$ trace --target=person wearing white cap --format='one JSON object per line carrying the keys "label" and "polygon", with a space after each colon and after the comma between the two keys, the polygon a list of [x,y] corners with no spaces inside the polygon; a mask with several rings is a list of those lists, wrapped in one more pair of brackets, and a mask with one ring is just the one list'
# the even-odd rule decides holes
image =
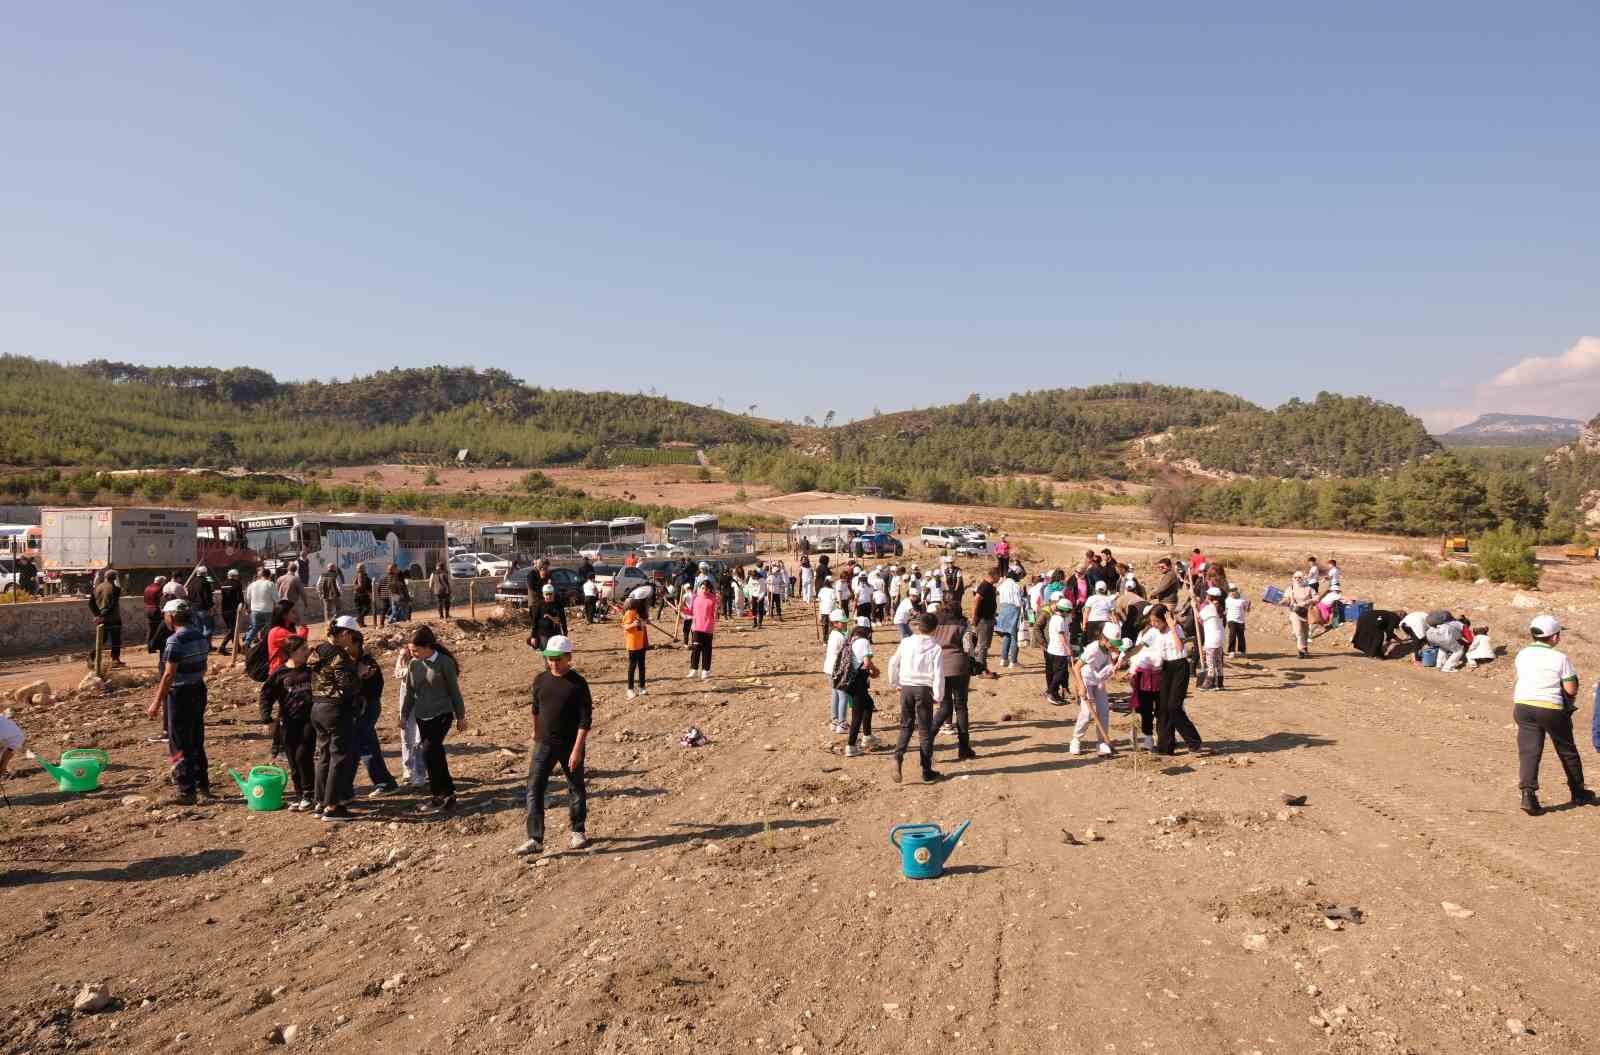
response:
{"label": "person wearing white cap", "polygon": [[1116,595],[1112,593],[1104,579],[1096,579],[1093,590],[1084,603],[1084,631],[1085,641],[1091,643],[1100,640],[1103,626],[1113,618],[1117,601]]}
{"label": "person wearing white cap", "polygon": [[176,759],[172,774],[179,804],[192,804],[197,794],[212,798],[204,739],[207,698],[206,676],[210,646],[204,635],[194,623],[189,602],[174,599],[163,609],[175,630],[162,649],[163,667],[153,699],[145,713],[153,719],[159,710],[166,708],[166,723],[172,757]]}
{"label": "person wearing white cap", "polygon": [[1227,597],[1224,604],[1227,635],[1225,654],[1243,656],[1247,655],[1246,638],[1246,619],[1252,603],[1246,598],[1242,598],[1238,585],[1230,585]]}
{"label": "person wearing white cap", "polygon": [[1558,649],[1563,628],[1558,620],[1549,614],[1537,615],[1529,624],[1531,643],[1519,652],[1514,663],[1516,677],[1513,696],[1520,773],[1521,810],[1535,817],[1544,811],[1537,798],[1539,768],[1545,739],[1548,735],[1562,765],[1574,805],[1586,805],[1595,802],[1595,794],[1585,786],[1580,756],[1573,740],[1572,713],[1577,709],[1578,676],[1567,655]]}
{"label": "person wearing white cap", "polygon": [[872,731],[872,716],[874,705],[870,691],[870,680],[878,676],[879,672],[872,659],[874,653],[870,629],[858,628],[851,633],[845,658],[849,665],[849,673],[845,690],[849,698],[850,719],[845,753],[846,757],[858,757],[877,746]]}
{"label": "person wearing white cap", "polygon": [[549,775],[559,764],[569,784],[569,847],[580,850],[590,845],[586,835],[587,797],[584,762],[587,738],[592,725],[593,701],[589,684],[571,665],[572,641],[562,634],[552,637],[542,650],[547,668],[536,677],[532,689],[532,707],[534,722],[534,742],[527,779],[526,800],[526,840],[513,851],[518,857],[542,853],[545,833],[545,805]]}
{"label": "person wearing white cap", "polygon": [[1070,692],[1070,674],[1072,614],[1073,609],[1072,602],[1065,597],[1059,595],[1053,603],[1046,630],[1045,653],[1046,701],[1058,706],[1067,704],[1066,693]]}
{"label": "person wearing white cap", "polygon": [[[1084,649],[1078,662],[1085,695],[1080,701],[1069,752],[1074,755],[1081,754],[1081,740],[1093,718],[1098,717],[1097,730],[1109,730],[1110,717],[1109,700],[1106,684],[1114,673],[1120,653],[1130,643],[1122,641],[1120,624],[1103,623],[1103,635],[1092,640]],[[1098,746],[1098,754],[1108,756],[1113,754],[1112,745],[1103,738]]]}
{"label": "person wearing white cap", "polygon": [[1225,638],[1225,628],[1223,592],[1219,586],[1211,586],[1206,590],[1205,599],[1198,612],[1202,647],[1205,653],[1205,672],[1198,686],[1200,690],[1223,690],[1223,669]]}
{"label": "person wearing white cap", "polygon": [[816,592],[819,632],[819,639],[826,644],[831,626],[831,615],[836,607],[840,607],[837,602],[838,593],[830,576],[819,570],[819,588]]}
{"label": "person wearing white cap", "polygon": [[840,734],[848,732],[847,717],[850,700],[847,681],[848,671],[840,666],[847,651],[847,640],[846,631],[849,625],[848,617],[842,609],[834,609],[829,615],[830,632],[825,645],[822,671],[828,678],[830,689],[830,712],[829,727],[831,732]]}
{"label": "person wearing white cap", "polygon": [[718,598],[711,580],[707,579],[698,584],[691,602],[691,623],[692,643],[690,649],[690,667],[688,677],[693,678],[697,673],[701,680],[709,679],[711,666],[713,642],[718,616]]}
{"label": "person wearing white cap", "polygon": [[899,639],[903,640],[911,636],[911,621],[921,612],[920,593],[918,589],[912,587],[907,589],[906,593],[893,614],[893,621],[899,632]]}

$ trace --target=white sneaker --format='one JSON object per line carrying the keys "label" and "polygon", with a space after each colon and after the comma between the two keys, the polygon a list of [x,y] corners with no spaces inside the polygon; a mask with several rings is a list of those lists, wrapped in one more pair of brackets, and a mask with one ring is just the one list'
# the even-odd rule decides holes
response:
{"label": "white sneaker", "polygon": [[700,673],[700,680],[709,680],[709,670],[701,670]]}
{"label": "white sneaker", "polygon": [[861,745],[866,751],[876,750],[879,745],[875,737],[871,735],[864,735],[861,740]]}
{"label": "white sneaker", "polygon": [[647,695],[647,690],[643,688],[639,688],[637,695],[640,697]]}
{"label": "white sneaker", "polygon": [[1154,746],[1153,739],[1148,735],[1141,734],[1139,738],[1141,748],[1145,750],[1153,750]]}
{"label": "white sneaker", "polygon": [[293,812],[298,812],[306,808],[306,803],[302,800],[295,800],[287,803],[286,809]]}
{"label": "white sneaker", "polygon": [[626,698],[630,700],[634,699],[637,695],[633,689],[627,689],[626,692]]}
{"label": "white sneaker", "polygon": [[543,846],[540,841],[532,839],[528,839],[513,850],[513,854],[517,856],[527,856],[536,855],[542,853]]}
{"label": "white sneaker", "polygon": [[1073,755],[1077,755],[1081,753],[1081,745],[1079,740],[1075,738],[1070,742],[1069,749],[1069,753]]}
{"label": "white sneaker", "polygon": [[1102,741],[1099,745],[1097,753],[1103,756],[1108,756],[1112,755],[1113,751],[1110,744]]}
{"label": "white sneaker", "polygon": [[585,833],[580,831],[574,831],[569,836],[569,847],[575,850],[588,848],[590,844]]}
{"label": "white sneaker", "polygon": [[847,745],[845,751],[845,757],[859,757],[864,754],[863,750],[858,746],[854,745]]}
{"label": "white sneaker", "polygon": [[686,678],[691,679],[695,678],[698,671],[692,667],[686,675]]}

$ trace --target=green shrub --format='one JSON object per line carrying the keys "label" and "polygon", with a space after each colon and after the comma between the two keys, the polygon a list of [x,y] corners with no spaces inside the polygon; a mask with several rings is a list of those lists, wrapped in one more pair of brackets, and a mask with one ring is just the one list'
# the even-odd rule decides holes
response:
{"label": "green shrub", "polygon": [[1518,530],[1508,524],[1482,534],[1475,542],[1476,556],[1483,575],[1494,582],[1508,582],[1528,588],[1538,587],[1540,572],[1534,549],[1535,535],[1532,531]]}
{"label": "green shrub", "polygon": [[1462,577],[1460,569],[1457,565],[1451,564],[1447,564],[1438,569],[1440,577],[1448,581],[1457,581]]}

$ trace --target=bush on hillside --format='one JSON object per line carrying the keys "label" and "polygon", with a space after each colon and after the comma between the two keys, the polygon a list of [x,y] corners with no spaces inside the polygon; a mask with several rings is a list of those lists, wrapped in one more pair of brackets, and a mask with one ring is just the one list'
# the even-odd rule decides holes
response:
{"label": "bush on hillside", "polygon": [[1534,549],[1535,534],[1505,524],[1485,533],[1475,540],[1476,558],[1483,575],[1494,582],[1508,582],[1527,588],[1538,587],[1540,572]]}

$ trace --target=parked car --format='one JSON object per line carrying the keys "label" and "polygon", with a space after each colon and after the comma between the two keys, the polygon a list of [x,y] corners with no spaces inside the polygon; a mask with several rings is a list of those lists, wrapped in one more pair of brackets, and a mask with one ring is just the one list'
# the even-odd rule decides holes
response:
{"label": "parked car", "polygon": [[552,561],[565,560],[577,561],[582,556],[575,547],[568,545],[555,545],[547,547],[544,553],[544,557]]}
{"label": "parked car", "polygon": [[955,553],[966,556],[984,556],[991,555],[990,547],[985,537],[980,535],[975,538],[970,536],[963,538],[954,545]]}
{"label": "parked car", "polygon": [[637,551],[642,558],[683,558],[687,552],[681,545],[664,543],[647,543],[637,547]]}
{"label": "parked car", "polygon": [[591,543],[578,550],[580,556],[587,557],[593,560],[602,560],[619,562],[636,551],[637,546],[630,543],[613,542]]}
{"label": "parked car", "polygon": [[850,553],[855,556],[899,556],[903,554],[903,544],[890,533],[863,533],[854,537],[850,544]]}
{"label": "parked car", "polygon": [[601,598],[621,601],[634,589],[643,585],[653,585],[654,580],[639,567],[612,566],[613,570],[603,574],[597,564],[595,579]]}
{"label": "parked car", "polygon": [[678,560],[663,559],[643,560],[638,567],[641,572],[660,585],[665,585],[676,577],[680,564]]}
{"label": "parked car", "polygon": [[960,529],[941,526],[924,526],[919,533],[919,540],[924,547],[949,548],[960,539]]}
{"label": "parked car", "polygon": [[508,575],[514,568],[510,559],[487,553],[466,553],[451,559],[448,566],[452,578],[500,577]]}
{"label": "parked car", "polygon": [[[528,604],[527,581],[532,567],[523,567],[513,570],[497,587],[494,597],[496,602],[507,607],[524,607]],[[581,580],[575,570],[566,568],[551,568],[549,579],[556,588],[557,599],[565,608],[582,604]]]}

